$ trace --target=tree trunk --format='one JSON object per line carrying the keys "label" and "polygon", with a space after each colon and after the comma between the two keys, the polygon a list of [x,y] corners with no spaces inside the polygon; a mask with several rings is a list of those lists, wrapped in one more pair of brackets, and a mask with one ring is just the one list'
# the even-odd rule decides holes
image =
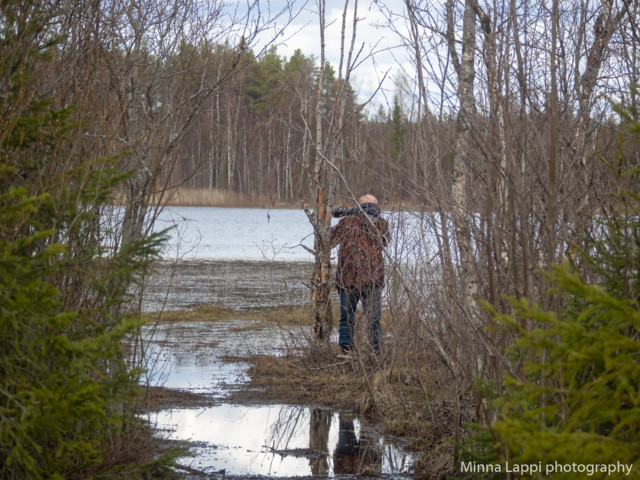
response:
{"label": "tree trunk", "polygon": [[315,116],[315,161],[313,171],[312,185],[315,192],[315,209],[310,218],[314,227],[314,269],[311,285],[312,315],[315,335],[319,346],[324,350],[328,351],[331,331],[333,327],[333,317],[330,298],[330,291],[332,286],[329,237],[331,216],[329,210],[330,197],[326,194],[332,190],[328,186],[329,179],[333,174],[329,169],[327,163],[327,152],[323,143],[322,116],[322,107],[325,66],[325,1],[321,0],[319,11],[321,53]]}
{"label": "tree trunk", "polygon": [[[473,255],[471,239],[471,223],[474,212],[470,212],[467,200],[468,180],[473,141],[471,127],[471,121],[476,109],[473,88],[475,73],[474,65],[476,44],[474,0],[466,0],[464,13],[462,45],[462,60],[458,61],[454,45],[453,31],[449,32],[450,48],[458,76],[458,96],[460,103],[460,107],[456,125],[456,140],[454,148],[454,164],[452,194],[452,211],[459,254],[460,268],[460,281],[463,286],[464,298],[460,301],[468,321],[477,322],[477,308],[475,302],[478,290],[478,282],[473,267]],[[448,2],[449,15],[452,16],[452,2]],[[450,18],[450,25],[454,20]]]}

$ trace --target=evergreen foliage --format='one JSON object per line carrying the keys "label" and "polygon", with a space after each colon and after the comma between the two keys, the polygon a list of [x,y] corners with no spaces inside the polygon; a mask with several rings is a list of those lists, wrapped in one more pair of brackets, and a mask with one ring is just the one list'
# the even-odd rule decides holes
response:
{"label": "evergreen foliage", "polygon": [[[640,398],[637,391],[640,380],[640,341],[635,335],[640,328],[640,312],[633,301],[612,295],[598,285],[587,284],[567,266],[555,268],[551,277],[556,291],[568,302],[560,315],[540,309],[524,300],[513,301],[515,316],[498,315],[497,320],[518,330],[520,335],[510,353],[524,364],[521,378],[507,378],[505,396],[498,400],[501,417],[493,426],[509,451],[509,457],[513,463],[607,464],[621,462],[638,466],[640,447]],[[516,318],[537,321],[540,326],[532,330],[522,328]]]}
{"label": "evergreen foliage", "polygon": [[282,60],[276,51],[274,46],[266,52],[255,62],[247,93],[254,109],[258,112],[263,112],[275,109],[280,104],[281,96],[278,96],[282,72]]}
{"label": "evergreen foliage", "polygon": [[405,135],[404,118],[404,114],[398,93],[393,98],[393,103],[390,122],[391,124],[391,131],[390,154],[392,159],[397,163],[401,160],[404,148]]}
{"label": "evergreen foliage", "polygon": [[[130,284],[137,281],[155,255],[163,238],[156,236],[116,248],[117,226],[105,224],[105,210],[112,209],[114,189],[126,175],[117,174],[116,159],[86,158],[76,152],[71,138],[82,129],[72,108],[57,108],[33,83],[39,65],[46,60],[41,53],[57,41],[53,7],[38,2],[4,2],[1,11],[0,81],[0,255],[0,479],[85,478],[107,471],[116,476],[119,471],[105,459],[130,422],[125,406],[133,397],[138,371],[126,364],[122,346],[124,337],[139,323],[125,313]],[[128,476],[136,477],[145,467],[128,468]]]}
{"label": "evergreen foliage", "polygon": [[[496,321],[518,335],[509,351],[513,365],[523,365],[518,374],[506,377],[504,394],[496,402],[500,416],[493,426],[511,464],[614,464],[634,465],[631,477],[637,478],[640,472],[640,319],[638,284],[640,276],[640,204],[637,189],[640,179],[640,171],[627,161],[622,155],[610,170],[619,187],[605,210],[593,218],[582,247],[575,247],[570,262],[555,267],[548,277],[553,287],[550,292],[560,301],[559,311],[548,311],[523,299],[511,301],[515,313],[508,315],[492,312]],[[639,126],[631,112],[619,108],[630,127],[628,131],[638,140]],[[583,473],[555,473],[554,478],[582,478]],[[596,473],[591,478],[605,478],[607,473]]]}

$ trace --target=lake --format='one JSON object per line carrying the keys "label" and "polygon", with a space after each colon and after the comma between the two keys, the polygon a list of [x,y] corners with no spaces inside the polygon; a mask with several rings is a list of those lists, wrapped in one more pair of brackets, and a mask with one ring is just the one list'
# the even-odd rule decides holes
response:
{"label": "lake", "polygon": [[[313,229],[302,209],[276,209],[201,207],[168,207],[160,215],[155,225],[155,231],[171,228],[170,239],[162,253],[164,260],[199,260],[305,262],[313,262],[313,257],[305,248],[313,248]],[[388,259],[400,263],[412,263],[433,257],[437,252],[437,244],[434,232],[439,230],[436,219],[433,215],[410,212],[383,212],[382,217],[389,221],[392,240],[388,252]],[[340,220],[333,218],[332,226]]]}
{"label": "lake", "polygon": [[[311,277],[313,256],[305,249],[313,247],[313,230],[304,212],[292,209],[276,209],[201,207],[170,207],[162,212],[155,226],[156,233],[168,228],[170,237],[162,252],[163,261],[157,263],[145,292],[143,311],[191,309],[203,305],[217,304],[238,309],[247,309],[285,305],[305,305],[309,303],[309,281]],[[383,212],[383,218],[389,220],[392,240],[386,253],[388,268],[387,285],[393,283],[393,276],[402,271],[405,275],[402,285],[408,286],[415,282],[425,282],[425,277],[437,282],[437,244],[434,233],[433,218],[409,212],[398,213]],[[338,253],[335,249],[332,254],[333,261]],[[339,219],[332,219],[334,225]]]}
{"label": "lake", "polygon": [[155,226],[155,232],[172,227],[171,238],[162,254],[166,260],[199,260],[311,262],[314,258],[303,246],[313,248],[313,230],[303,210],[288,209],[226,208],[212,207],[169,207],[160,214]]}

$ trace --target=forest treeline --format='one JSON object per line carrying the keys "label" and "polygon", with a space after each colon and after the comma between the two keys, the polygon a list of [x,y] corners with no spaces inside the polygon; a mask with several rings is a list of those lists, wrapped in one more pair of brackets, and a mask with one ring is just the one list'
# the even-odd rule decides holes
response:
{"label": "forest treeline", "polygon": [[[173,122],[179,126],[188,125],[175,147],[176,152],[170,166],[159,173],[157,183],[162,188],[178,188],[225,191],[267,199],[273,203],[295,204],[308,198],[308,178],[315,154],[311,133],[316,130],[317,114],[321,115],[322,129],[329,129],[337,107],[335,96],[340,86],[334,66],[326,62],[320,87],[318,59],[297,49],[290,58],[280,56],[275,45],[259,55],[251,50],[237,52],[227,44],[199,45],[184,42],[178,46],[176,54],[169,58],[150,58],[156,65],[159,77],[173,77],[181,91],[164,87],[151,100],[162,110],[163,104],[178,105],[186,98],[198,98],[202,93],[202,79],[219,78],[235,64],[238,72],[195,106],[174,115]],[[393,106],[379,105],[372,115],[371,106],[358,103],[357,93],[347,84],[346,91],[344,120],[340,133],[343,138],[344,158],[339,158],[339,167],[349,188],[359,191],[377,190],[385,203],[396,203],[410,198],[406,173],[424,174],[423,165],[406,165],[410,160],[405,153],[405,136],[410,127],[409,113],[401,103],[401,85],[393,96]],[[442,124],[440,130],[445,135],[450,129],[450,121],[434,122]],[[443,162],[450,161],[451,151],[442,157]]]}
{"label": "forest treeline", "polygon": [[[314,146],[309,137],[310,131],[315,129],[316,113],[320,112],[324,119],[330,119],[337,107],[333,98],[338,86],[335,68],[326,62],[321,88],[317,59],[298,50],[289,58],[281,57],[274,46],[254,60],[250,60],[246,68],[202,106],[192,128],[185,137],[181,146],[183,154],[177,162],[172,181],[174,185],[198,189],[217,189],[268,198],[274,202],[297,203],[309,193],[306,181],[314,153]],[[386,114],[377,122],[369,122],[364,115],[363,106],[357,103],[356,93],[348,86],[343,133],[350,155],[341,162],[347,180],[361,189],[378,183],[379,178],[374,167],[365,175],[356,164],[362,162],[369,152],[363,137],[369,125],[387,124]],[[211,60],[213,64],[228,62],[234,53],[223,46],[208,54],[220,60]],[[250,59],[256,58],[250,50],[246,55]],[[183,46],[187,51],[194,50],[194,46]],[[323,120],[325,129],[330,122]],[[317,91],[322,95],[318,101]]]}
{"label": "forest treeline", "polygon": [[[133,448],[139,428],[131,409],[138,374],[140,301],[148,267],[157,257],[163,237],[151,235],[156,217],[177,187],[217,190],[267,197],[273,201],[302,202],[314,231],[314,274],[308,283],[318,362],[330,349],[332,276],[328,236],[331,205],[353,205],[359,194],[370,191],[390,210],[409,204],[411,222],[395,225],[385,301],[389,308],[381,360],[373,368],[408,372],[404,383],[372,384],[366,370],[363,381],[373,406],[393,400],[397,423],[433,425],[420,466],[425,475],[437,467],[455,473],[463,458],[481,462],[564,462],[638,464],[640,418],[638,353],[640,260],[638,62],[640,3],[636,0],[534,1],[406,0],[399,12],[382,0],[372,4],[413,64],[399,77],[389,105],[364,104],[352,87],[363,54],[356,30],[350,38],[345,31],[363,20],[358,2],[343,9],[340,59],[329,65],[325,52],[326,3],[317,1],[320,55],[316,58],[303,51],[281,58],[275,44],[284,22],[295,20],[296,1],[279,11],[251,1],[246,10],[228,9],[216,2],[180,1],[11,0],[0,3],[0,400],[2,478],[69,478],[144,477],[169,458],[149,458]],[[417,411],[404,411],[406,386],[420,388]],[[132,352],[123,353],[123,338],[135,339]]]}

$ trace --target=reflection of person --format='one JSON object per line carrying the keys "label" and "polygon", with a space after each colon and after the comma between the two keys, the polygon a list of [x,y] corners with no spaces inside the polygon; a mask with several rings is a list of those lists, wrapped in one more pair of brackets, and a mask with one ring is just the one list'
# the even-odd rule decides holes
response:
{"label": "reflection of person", "polygon": [[340,416],[339,422],[338,442],[334,451],[334,474],[349,473],[357,473],[358,469],[358,457],[359,449],[358,440],[356,436],[353,421],[349,420],[344,420]]}
{"label": "reflection of person", "polygon": [[383,249],[389,242],[389,229],[388,222],[380,216],[380,209],[374,195],[364,195],[359,200],[360,204],[355,214],[353,209],[342,209],[350,211],[331,229],[330,240],[332,248],[339,245],[338,262],[336,277],[336,285],[340,294],[340,305],[339,344],[343,353],[348,353],[352,348],[353,342],[352,335],[357,304],[361,301],[370,332],[370,343],[375,352],[378,353],[379,345],[381,306],[381,290],[384,283],[384,266]]}
{"label": "reflection of person", "polygon": [[340,416],[339,421],[338,441],[335,448],[333,458],[333,470],[334,474],[356,474],[361,473],[366,467],[379,466],[381,459],[374,445],[369,445],[367,439],[363,438],[359,441],[356,436],[353,421]]}

